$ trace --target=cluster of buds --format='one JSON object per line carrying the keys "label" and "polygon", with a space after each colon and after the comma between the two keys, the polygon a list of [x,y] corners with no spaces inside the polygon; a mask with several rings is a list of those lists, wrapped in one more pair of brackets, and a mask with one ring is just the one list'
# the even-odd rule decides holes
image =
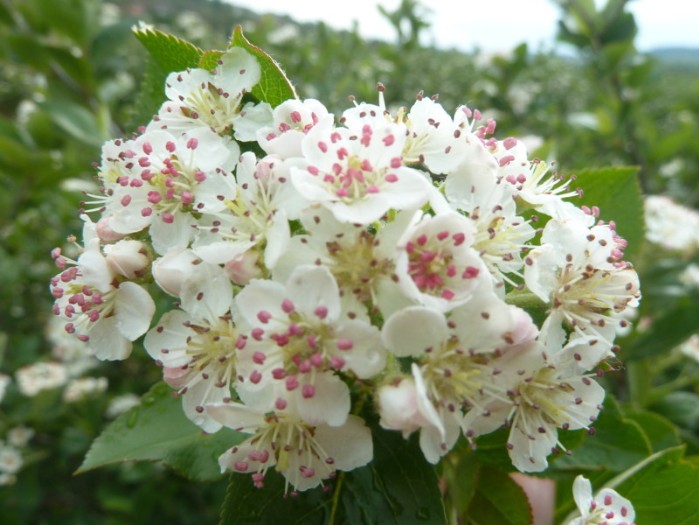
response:
{"label": "cluster of buds", "polygon": [[[86,212],[82,254],[73,261],[54,253],[60,272],[51,282],[57,317],[102,360],[126,359],[135,340],[145,334],[144,347],[182,400],[185,415],[208,433],[226,426],[250,435],[219,458],[221,469],[250,474],[258,487],[271,467],[280,472],[295,491],[316,487],[337,473],[367,464],[373,457],[371,430],[362,417],[375,408],[382,427],[418,436],[426,460],[436,464],[461,438],[471,440],[502,427],[510,428],[507,446],[514,467],[525,472],[545,470],[551,451],[561,448],[558,430],[591,428],[601,408],[605,392],[595,379],[597,365],[614,355],[615,334],[639,299],[638,275],[623,259],[624,241],[611,225],[598,220],[598,210],[575,206],[576,190],[541,161],[529,159],[524,143],[514,138],[496,139],[495,122],[462,105],[450,116],[437,100],[419,95],[411,107],[390,112],[379,87],[379,104],[356,103],[336,118],[317,100],[290,99],[274,108],[245,98],[261,77],[256,59],[239,48],[231,48],[212,71],[194,69],[170,74],[166,83],[167,102],[138,136],[105,143],[98,175],[101,188]],[[174,296],[177,306],[154,322],[153,292]],[[540,327],[522,306],[524,297],[537,302],[547,313]]]}

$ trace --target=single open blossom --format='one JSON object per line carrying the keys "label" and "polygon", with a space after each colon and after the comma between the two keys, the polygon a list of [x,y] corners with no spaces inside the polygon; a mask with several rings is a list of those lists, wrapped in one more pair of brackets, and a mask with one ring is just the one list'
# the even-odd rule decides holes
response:
{"label": "single open blossom", "polygon": [[220,455],[219,461],[222,471],[229,470],[233,472],[252,474],[253,483],[259,487],[263,486],[265,474],[271,467],[280,472],[294,491],[304,491],[322,484],[323,480],[332,479],[338,470],[349,471],[367,464],[373,458],[373,447],[370,430],[359,417],[350,414],[341,426],[331,426],[324,424],[312,425],[303,420],[284,400],[278,399],[275,412],[259,411],[238,403],[206,405],[208,415],[223,425],[243,433],[252,434],[249,438]]}
{"label": "single open blossom", "polygon": [[[420,446],[427,459],[433,463],[452,448],[464,424],[463,412],[470,409],[475,414],[481,413],[490,398],[507,398],[508,385],[494,379],[502,371],[493,363],[495,358],[506,352],[518,352],[532,342],[537,334],[536,328],[526,312],[502,301],[493,294],[484,294],[451,311],[448,320],[442,313],[423,306],[414,306],[400,310],[387,319],[382,334],[385,346],[398,357],[411,357],[417,360],[412,369],[413,378],[381,389],[379,400],[383,426],[404,431],[404,435],[420,428]],[[397,411],[395,407],[404,407],[404,412]]]}
{"label": "single open blossom", "polygon": [[298,219],[301,209],[308,203],[296,190],[289,180],[289,169],[296,161],[285,161],[272,155],[259,160],[249,151],[241,156],[236,172],[236,189],[222,201],[226,207],[199,224],[200,234],[193,247],[194,251],[208,263],[232,265],[250,255],[257,255],[257,267],[273,268],[279,258],[286,249],[291,235],[288,221]]}
{"label": "single open blossom", "polygon": [[472,247],[475,232],[472,222],[454,211],[432,216],[417,212],[412,226],[406,229],[397,246],[399,251],[396,261],[396,274],[404,294],[413,301],[441,311],[448,311],[468,301],[479,286],[488,287],[487,272],[479,255]]}
{"label": "single open blossom", "polygon": [[524,265],[523,258],[529,248],[528,242],[534,237],[536,231],[528,222],[517,214],[517,206],[512,195],[497,178],[494,170],[473,170],[467,163],[459,166],[447,176],[445,183],[445,192],[450,206],[464,214],[472,221],[475,227],[473,246],[480,254],[495,283],[502,285],[503,281],[515,285],[513,277],[522,278],[520,271]]}
{"label": "single open blossom", "polygon": [[321,264],[329,269],[337,283],[344,303],[354,300],[360,305],[353,310],[360,316],[364,304],[370,304],[378,308],[386,316],[401,307],[411,304],[403,295],[395,281],[395,260],[398,254],[397,241],[409,225],[413,214],[409,212],[398,213],[392,221],[379,223],[375,232],[369,231],[361,225],[339,222],[326,207],[308,207],[300,216],[306,234],[292,236],[287,250],[279,260],[273,271],[275,280],[285,281],[298,266],[313,264]]}
{"label": "single open blossom", "polygon": [[306,134],[314,127],[318,125],[333,128],[333,118],[322,103],[314,99],[299,100],[292,99],[286,101],[274,108],[272,124],[258,129],[257,134],[258,143],[266,153],[275,155],[282,159],[303,156],[302,149],[302,141]]}
{"label": "single open blossom", "polygon": [[231,402],[231,384],[236,378],[236,361],[240,336],[229,315],[217,316],[209,314],[201,318],[193,317],[190,313],[180,310],[173,310],[164,314],[156,326],[147,333],[143,344],[149,354],[163,369],[164,380],[175,389],[182,398],[184,411],[188,418],[207,432],[214,432],[220,429],[221,425],[209,416],[203,407],[208,403]]}
{"label": "single open blossom", "polygon": [[223,199],[234,194],[234,181],[231,173],[238,156],[237,149],[233,150],[211,131],[205,128],[191,130],[181,136],[158,130],[147,132],[134,140],[110,142],[104,146],[100,177],[104,185],[104,196],[95,200],[106,207],[105,216],[111,217],[109,229],[121,234],[135,233],[147,228],[156,251],[161,254],[173,248],[186,248],[193,238],[198,215],[221,211],[224,207]]}
{"label": "single open blossom", "polygon": [[346,128],[327,129],[320,126],[315,127],[303,138],[302,149],[308,166],[302,168],[292,168],[291,173],[292,182],[300,193],[312,202],[325,206],[342,222],[369,224],[379,219],[390,209],[415,209],[429,200],[431,186],[424,174],[404,165],[401,155],[405,136],[399,126],[387,126],[376,129],[367,124],[362,129],[360,134],[354,134]]}
{"label": "single open blossom", "polygon": [[559,352],[550,357],[543,353],[539,345],[531,345],[522,352],[504,354],[495,364],[500,373],[493,379],[507,386],[507,397],[490,395],[490,402],[485,395],[478,409],[469,411],[464,418],[463,429],[466,436],[471,437],[491,432],[504,425],[510,428],[507,447],[513,466],[522,472],[539,472],[548,468],[547,458],[555,449],[564,449],[558,438],[558,429],[570,430],[589,429],[595,421],[604,401],[605,390],[592,378],[593,374],[581,372],[576,364],[574,348]]}
{"label": "single open blossom", "polygon": [[[156,306],[150,295],[140,285],[133,282],[120,280],[101,251],[99,239],[95,235],[90,223],[86,223],[84,236],[87,240],[85,248],[73,266],[68,267],[51,280],[51,292],[55,300],[53,312],[65,321],[65,330],[87,344],[93,350],[96,357],[102,360],[123,360],[131,353],[131,343],[147,331]],[[56,263],[64,268],[70,262],[62,256],[57,254]]]}
{"label": "single open blossom", "polygon": [[335,426],[343,424],[350,410],[349,387],[333,372],[338,371],[350,372],[361,378],[370,378],[384,368],[385,358],[378,329],[362,319],[349,317],[343,312],[337,283],[328,269],[321,266],[301,266],[292,274],[285,285],[270,280],[254,280],[237,295],[235,303],[240,315],[251,328],[240,356],[239,373],[243,380],[238,390],[241,397],[246,403],[272,402],[277,396],[297,403],[300,417],[312,424],[326,423]]}
{"label": "single open blossom", "polygon": [[575,478],[573,486],[573,493],[580,515],[565,525],[634,525],[635,511],[630,501],[618,494],[615,490],[607,488],[603,489],[593,497],[591,484],[589,480],[580,475]]}
{"label": "single open blossom", "polygon": [[619,239],[614,230],[609,225],[600,225],[589,228],[584,224],[574,220],[564,221],[550,220],[544,229],[541,246],[531,250],[525,259],[525,282],[531,291],[551,306],[550,314],[542,328],[547,340],[552,340],[551,346],[562,346],[565,336],[564,325],[581,335],[594,335],[611,345],[615,335],[617,324],[627,322],[620,315],[625,309],[638,305],[639,293],[638,276],[629,264],[620,261],[625,241]]}
{"label": "single open blossom", "polygon": [[256,59],[242,48],[232,47],[221,56],[216,68],[212,71],[196,68],[170,73],[166,79],[165,94],[169,100],[164,103],[147,129],[164,129],[176,134],[189,131],[195,128],[207,128],[220,135],[229,134],[232,130],[236,139],[247,141],[255,139],[255,132],[259,124],[268,122],[271,118],[271,108],[265,104],[256,106],[250,103],[243,105],[242,97],[260,80],[260,67]]}

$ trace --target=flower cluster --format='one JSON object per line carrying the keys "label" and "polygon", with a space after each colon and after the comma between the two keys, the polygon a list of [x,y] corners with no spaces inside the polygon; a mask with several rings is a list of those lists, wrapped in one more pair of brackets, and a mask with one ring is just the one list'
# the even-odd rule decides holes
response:
{"label": "flower cluster", "polygon": [[[367,464],[373,457],[371,430],[363,418],[373,406],[383,427],[409,435],[416,431],[426,460],[436,464],[461,436],[469,440],[502,427],[509,428],[508,450],[514,466],[522,471],[543,471],[553,450],[561,447],[558,430],[587,429],[594,423],[605,395],[593,372],[600,362],[613,356],[615,333],[639,298],[638,275],[623,258],[625,243],[612,224],[598,220],[598,209],[575,206],[576,190],[541,161],[529,159],[524,144],[515,138],[496,139],[495,122],[462,105],[452,116],[434,99],[419,95],[411,107],[389,112],[379,86],[379,104],[357,103],[336,118],[317,100],[290,99],[274,108],[247,96],[261,77],[257,60],[238,47],[230,49],[212,72],[194,68],[167,76],[166,103],[138,136],[105,143],[98,175],[101,188],[86,211],[82,253],[73,261],[56,250],[53,256],[61,271],[51,282],[57,317],[102,360],[125,359],[141,335],[148,353],[163,371],[163,378],[180,395],[186,416],[208,433],[226,426],[250,435],[219,458],[222,469],[249,474],[259,487],[270,467],[282,473],[294,490],[313,488],[337,473]],[[176,306],[154,322],[155,303],[151,296],[161,291],[176,299]],[[521,305],[537,303],[547,313],[540,327]]]}

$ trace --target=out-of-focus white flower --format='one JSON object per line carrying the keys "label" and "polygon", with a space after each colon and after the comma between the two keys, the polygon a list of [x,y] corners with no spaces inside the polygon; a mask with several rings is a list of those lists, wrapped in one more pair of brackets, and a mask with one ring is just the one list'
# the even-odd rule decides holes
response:
{"label": "out-of-focus white flower", "polygon": [[580,513],[580,517],[574,518],[565,525],[634,525],[635,511],[630,501],[618,494],[615,490],[607,488],[603,489],[593,497],[591,484],[589,480],[580,475],[574,480],[573,491],[574,499]]}
{"label": "out-of-focus white flower", "polygon": [[26,446],[29,440],[34,436],[35,432],[32,428],[22,426],[11,428],[7,433],[7,439],[9,444],[15,447],[20,448]]}
{"label": "out-of-focus white flower", "polygon": [[679,279],[683,284],[691,288],[699,288],[699,265],[692,263],[687,266],[684,271],[680,274]]}
{"label": "out-of-focus white flower", "polygon": [[19,390],[25,396],[33,397],[43,390],[53,389],[63,386],[66,382],[68,378],[68,373],[66,368],[63,364],[54,362],[39,362],[21,368],[16,371],[15,376]]}
{"label": "out-of-focus white flower", "polygon": [[699,362],[699,334],[694,334],[686,341],[679,346],[680,352],[686,356]]}
{"label": "out-of-focus white flower", "polygon": [[681,205],[669,197],[653,195],[645,198],[645,211],[646,239],[669,250],[674,250],[690,254],[699,250],[699,212]]}
{"label": "out-of-focus white flower", "polygon": [[96,378],[92,377],[84,377],[72,380],[68,383],[63,393],[63,400],[68,403],[80,401],[85,398],[90,397],[103,392],[107,389],[108,383],[107,378],[103,377]]}
{"label": "out-of-focus white flower", "polygon": [[23,460],[21,454],[18,449],[13,446],[5,445],[0,442],[0,473],[11,474],[16,474],[20,469],[23,463]]}

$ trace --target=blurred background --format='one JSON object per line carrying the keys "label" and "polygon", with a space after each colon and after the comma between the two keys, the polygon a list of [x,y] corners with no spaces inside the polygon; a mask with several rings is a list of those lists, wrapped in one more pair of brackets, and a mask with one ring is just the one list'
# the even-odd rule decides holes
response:
{"label": "blurred background", "polygon": [[637,380],[612,385],[620,399],[630,399],[674,422],[693,453],[698,453],[699,399],[699,341],[690,337],[699,330],[699,255],[699,120],[699,7],[682,0],[608,0],[461,2],[462,12],[454,12],[447,2],[410,0],[352,3],[341,10],[333,3],[260,1],[231,3],[209,0],[0,0],[0,367],[0,506],[3,524],[215,523],[226,483],[194,484],[154,464],[123,464],[72,477],[91,443],[108,421],[131,406],[161,375],[139,347],[127,362],[100,364],[53,326],[48,281],[57,272],[49,253],[56,245],[75,254],[70,234],[80,235],[79,207],[96,190],[94,163],[99,161],[101,144],[109,138],[129,136],[151,118],[139,100],[138,89],[147,67],[145,51],[130,31],[140,20],[208,49],[225,49],[234,24],[241,24],[248,39],[279,61],[303,98],[319,98],[337,115],[350,104],[348,96],[376,103],[376,82],[384,83],[388,105],[409,105],[419,90],[438,97],[449,113],[464,103],[497,120],[499,137],[526,137],[532,157],[554,160],[562,173],[571,174],[584,167],[637,166],[643,195],[667,197],[649,202],[648,242],[633,260],[643,279],[644,300],[637,330],[627,336],[629,369]]}

